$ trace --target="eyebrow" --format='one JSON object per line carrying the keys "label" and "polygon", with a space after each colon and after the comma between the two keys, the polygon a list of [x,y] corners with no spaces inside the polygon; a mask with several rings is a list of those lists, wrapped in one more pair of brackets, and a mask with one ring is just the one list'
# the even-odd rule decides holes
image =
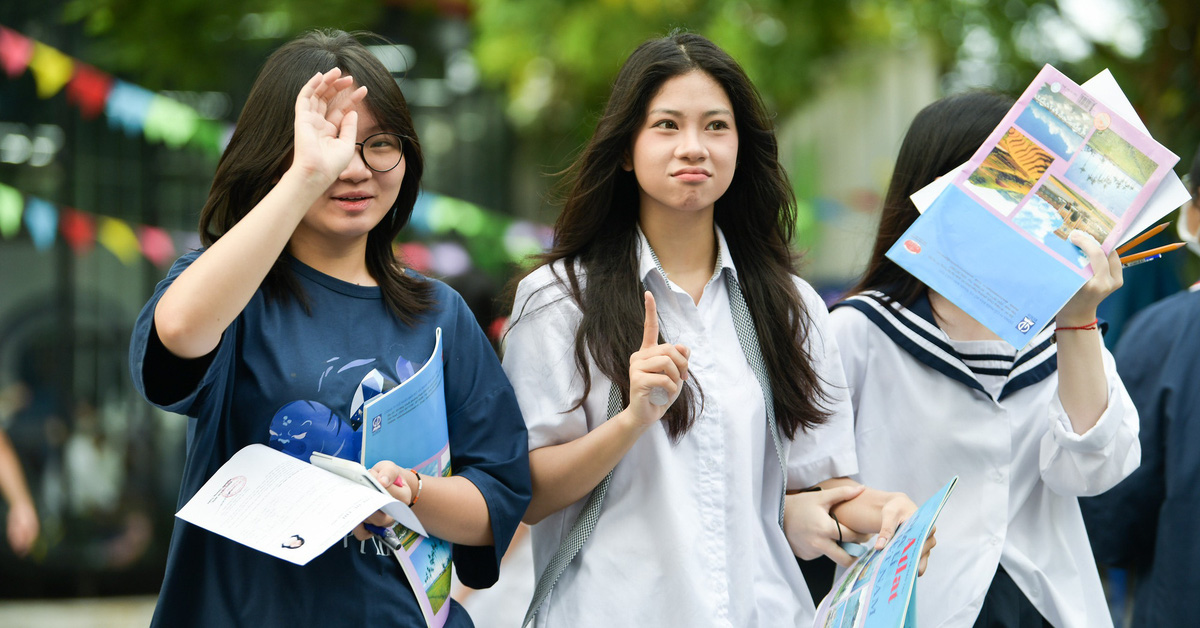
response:
{"label": "eyebrow", "polygon": [[[648,113],[653,114],[667,114],[682,117],[686,117],[684,113],[677,110],[666,108],[655,108]],[[716,109],[705,112],[701,117],[709,117],[719,115],[733,115],[731,111],[727,109]]]}

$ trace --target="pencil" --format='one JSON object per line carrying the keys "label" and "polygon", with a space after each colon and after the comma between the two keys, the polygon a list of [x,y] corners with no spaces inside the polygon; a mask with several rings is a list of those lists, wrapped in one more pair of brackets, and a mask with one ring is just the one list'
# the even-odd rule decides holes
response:
{"label": "pencil", "polygon": [[1155,255],[1173,251],[1181,247],[1185,246],[1185,242],[1178,242],[1168,245],[1134,253],[1120,258],[1121,263],[1126,265],[1132,262],[1148,258]]}
{"label": "pencil", "polygon": [[1169,225],[1169,221],[1153,227],[1117,249],[1118,255],[1122,255],[1130,250],[1135,246],[1141,243],[1159,233]]}

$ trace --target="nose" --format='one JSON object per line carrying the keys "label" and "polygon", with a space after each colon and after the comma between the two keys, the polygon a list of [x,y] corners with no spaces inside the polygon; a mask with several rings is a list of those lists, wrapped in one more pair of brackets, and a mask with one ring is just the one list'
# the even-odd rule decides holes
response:
{"label": "nose", "polygon": [[340,174],[339,179],[350,181],[361,181],[371,177],[372,171],[366,166],[362,151],[362,147],[359,145],[355,147],[355,151],[348,164]]}
{"label": "nose", "polygon": [[689,161],[701,161],[705,159],[707,155],[707,150],[699,133],[692,130],[686,130],[679,134],[679,143],[675,151],[678,158]]}

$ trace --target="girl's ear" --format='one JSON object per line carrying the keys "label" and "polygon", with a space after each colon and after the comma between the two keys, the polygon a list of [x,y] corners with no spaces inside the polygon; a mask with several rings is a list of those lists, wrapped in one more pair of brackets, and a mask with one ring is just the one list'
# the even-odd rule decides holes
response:
{"label": "girl's ear", "polygon": [[629,172],[633,172],[633,165],[631,156],[628,150],[623,154],[621,163],[621,167],[624,171]]}

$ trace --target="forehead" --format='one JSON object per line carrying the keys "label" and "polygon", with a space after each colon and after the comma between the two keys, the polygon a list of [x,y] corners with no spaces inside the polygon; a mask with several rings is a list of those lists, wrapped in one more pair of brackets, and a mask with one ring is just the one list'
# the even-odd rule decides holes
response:
{"label": "forehead", "polygon": [[359,102],[354,108],[358,115],[357,127],[360,132],[364,130],[374,129],[379,126],[371,109],[364,100]]}
{"label": "forehead", "polygon": [[722,110],[732,113],[732,106],[729,98],[723,87],[708,74],[700,70],[695,70],[673,77],[663,83],[648,105],[648,110],[667,109],[681,112],[699,110],[707,111]]}

